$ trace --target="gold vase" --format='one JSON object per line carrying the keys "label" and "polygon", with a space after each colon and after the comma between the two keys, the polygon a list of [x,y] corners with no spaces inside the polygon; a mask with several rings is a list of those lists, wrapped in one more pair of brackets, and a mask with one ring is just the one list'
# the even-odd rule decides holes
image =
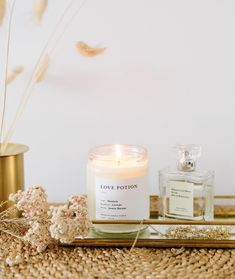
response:
{"label": "gold vase", "polygon": [[5,201],[7,200],[10,193],[15,193],[19,190],[23,190],[24,188],[24,153],[30,149],[25,145],[9,143],[6,148],[3,154],[0,155],[0,201]]}

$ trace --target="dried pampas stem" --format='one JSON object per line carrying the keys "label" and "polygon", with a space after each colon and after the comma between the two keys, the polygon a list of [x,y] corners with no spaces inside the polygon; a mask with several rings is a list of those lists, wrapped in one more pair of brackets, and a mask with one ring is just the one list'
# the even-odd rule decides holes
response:
{"label": "dried pampas stem", "polygon": [[18,66],[12,69],[10,74],[8,74],[7,79],[7,84],[8,84],[15,80],[17,76],[21,74],[23,72],[24,68],[22,66]]}
{"label": "dried pampas stem", "polygon": [[[37,61],[32,74],[27,84],[23,95],[12,122],[10,125],[9,129],[8,129],[2,145],[3,147],[3,152],[5,151],[10,139],[11,138],[15,128],[16,124],[20,117],[29,99],[36,81],[35,76],[39,77],[39,74],[35,75],[36,71],[37,71],[41,68],[44,63],[46,64],[46,62],[42,62],[46,60],[45,56],[46,57],[45,53],[47,52],[51,55],[58,43],[69,24],[66,25],[63,30],[62,34],[57,39],[54,43],[54,48],[53,46],[49,52],[48,49],[50,45],[50,44],[54,38],[56,34],[56,33],[63,21],[63,20],[68,12],[71,8],[75,0],[71,0],[56,25],[55,28],[50,36],[43,49]],[[72,19],[76,16],[83,6],[87,0],[83,0],[81,4],[75,12],[72,18]],[[44,73],[46,72],[47,68],[45,68]],[[48,64],[49,62],[49,56],[48,58]],[[43,78],[42,74],[40,78]],[[41,64],[40,68],[39,64]]]}
{"label": "dried pampas stem", "polygon": [[89,57],[93,57],[103,53],[104,52],[106,48],[96,47],[92,47],[83,42],[80,41],[76,43],[76,47],[79,52],[82,56]]}
{"label": "dried pampas stem", "polygon": [[0,227],[0,231],[10,235],[14,237],[15,238],[22,240],[23,240],[23,238],[19,236],[8,230],[4,230],[4,229]]}
{"label": "dried pampas stem", "polygon": [[48,5],[48,0],[35,0],[35,3],[33,9],[33,18],[36,23],[40,23]]}
{"label": "dried pampas stem", "polygon": [[35,71],[33,78],[34,81],[38,83],[38,82],[42,81],[45,76],[47,70],[49,65],[49,55],[47,54],[43,56],[38,65]]}
{"label": "dried pampas stem", "polygon": [[[36,75],[36,71],[39,71],[40,68],[43,68],[43,63],[44,65],[48,64],[45,61],[48,59],[48,63],[49,63],[49,56],[51,57],[52,52],[56,49],[55,48],[58,44],[64,33],[68,27],[71,21],[78,13],[84,5],[87,0],[83,0],[82,2],[76,10],[70,20],[65,26],[63,29],[63,31],[58,38],[54,41],[53,45],[50,50],[49,47],[54,38],[55,38],[57,31],[61,25],[67,13],[68,13],[72,6],[75,1],[76,0],[71,0],[56,25],[56,26],[45,45],[37,61],[32,74],[27,84],[23,95],[12,122],[10,125],[9,129],[8,129],[2,145],[3,145],[3,152],[5,151],[8,144],[14,132],[16,124],[20,117],[29,99],[36,81],[38,80],[38,83],[42,78],[43,80],[43,76],[41,75],[41,79],[37,79],[35,78],[40,76],[40,75]],[[48,66],[44,67],[44,71],[41,71],[41,73],[44,72],[45,74]],[[45,53],[48,53],[48,58],[46,58],[44,57],[46,57]]]}
{"label": "dried pampas stem", "polygon": [[6,12],[6,0],[0,0],[0,25],[1,25],[5,16]]}
{"label": "dried pampas stem", "polygon": [[130,250],[129,253],[131,253],[135,247],[136,244],[138,240],[140,233],[143,228],[143,226],[142,228],[143,222],[145,220],[141,220],[139,230],[138,230],[135,238]]}
{"label": "dried pampas stem", "polygon": [[9,56],[10,47],[11,33],[11,29],[13,16],[16,0],[14,0],[11,7],[10,16],[8,25],[7,38],[6,57],[5,69],[4,76],[4,81],[3,100],[3,106],[1,122],[0,133],[0,143],[1,145],[0,150],[0,154],[2,153],[2,149],[3,145],[1,144],[3,141],[3,137],[4,125],[6,109],[7,99],[7,76],[8,72]]}

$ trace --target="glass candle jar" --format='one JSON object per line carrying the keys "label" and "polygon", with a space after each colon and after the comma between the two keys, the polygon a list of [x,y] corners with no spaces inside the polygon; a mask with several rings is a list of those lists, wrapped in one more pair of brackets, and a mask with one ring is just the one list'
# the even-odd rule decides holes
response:
{"label": "glass candle jar", "polygon": [[[141,220],[149,218],[149,200],[148,177],[148,158],[146,149],[140,146],[128,145],[109,145],[97,146],[90,150],[87,167],[87,183],[88,205],[89,215],[92,220]],[[128,233],[133,232],[139,229],[139,225],[109,225],[94,225],[96,231],[107,233]]]}

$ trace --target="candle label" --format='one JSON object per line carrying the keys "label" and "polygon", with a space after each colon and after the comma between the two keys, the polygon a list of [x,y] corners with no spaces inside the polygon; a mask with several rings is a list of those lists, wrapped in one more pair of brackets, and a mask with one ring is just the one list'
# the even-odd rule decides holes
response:
{"label": "candle label", "polygon": [[149,218],[149,196],[147,180],[147,176],[143,176],[134,178],[121,180],[112,180],[108,179],[96,178],[96,219],[105,220],[117,220],[144,219]]}

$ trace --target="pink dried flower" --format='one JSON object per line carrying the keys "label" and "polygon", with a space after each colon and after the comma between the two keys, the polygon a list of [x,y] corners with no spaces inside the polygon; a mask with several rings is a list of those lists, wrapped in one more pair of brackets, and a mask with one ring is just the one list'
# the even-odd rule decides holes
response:
{"label": "pink dried flower", "polygon": [[68,201],[69,203],[69,207],[72,208],[79,210],[77,211],[78,212],[83,209],[87,209],[87,198],[84,196],[77,196],[73,195],[75,196],[71,196]]}
{"label": "pink dried flower", "polygon": [[48,229],[48,223],[44,223],[34,222],[31,227],[27,232],[23,238],[24,241],[28,242],[31,246],[37,250],[37,252],[41,252],[45,250],[52,242],[53,244],[53,240],[51,237],[50,233]]}
{"label": "pink dried flower", "polygon": [[52,238],[58,240],[62,243],[71,243],[75,238],[77,234],[77,225],[74,219],[73,218],[64,216],[64,209],[60,208],[55,209],[57,210],[53,210],[52,217],[51,221],[52,223],[50,227],[50,231]]}
{"label": "pink dried flower", "polygon": [[9,200],[14,201],[17,209],[21,211],[24,217],[26,229],[29,227],[26,233],[21,239],[28,243],[39,252],[45,250],[48,245],[53,242],[53,239],[61,242],[62,243],[72,243],[77,236],[84,237],[88,234],[91,224],[88,217],[87,201],[85,196],[72,196],[65,205],[57,207],[52,207],[49,209],[47,201],[47,197],[44,189],[40,186],[34,186],[25,191],[19,191],[15,194],[9,195]]}
{"label": "pink dried flower", "polygon": [[77,196],[72,196],[69,200],[68,204],[63,206],[55,207],[50,207],[51,222],[50,231],[52,238],[56,239],[63,243],[71,243],[76,237],[80,236],[84,237],[88,234],[90,227],[90,222],[88,216],[86,198],[82,196],[81,197]]}
{"label": "pink dried flower", "polygon": [[27,219],[29,220],[37,218],[41,218],[45,215],[47,214],[48,209],[47,196],[44,189],[40,186],[34,186],[25,191],[19,191],[15,194],[10,194],[9,199],[10,200],[15,202],[18,210],[22,211],[22,215]]}

